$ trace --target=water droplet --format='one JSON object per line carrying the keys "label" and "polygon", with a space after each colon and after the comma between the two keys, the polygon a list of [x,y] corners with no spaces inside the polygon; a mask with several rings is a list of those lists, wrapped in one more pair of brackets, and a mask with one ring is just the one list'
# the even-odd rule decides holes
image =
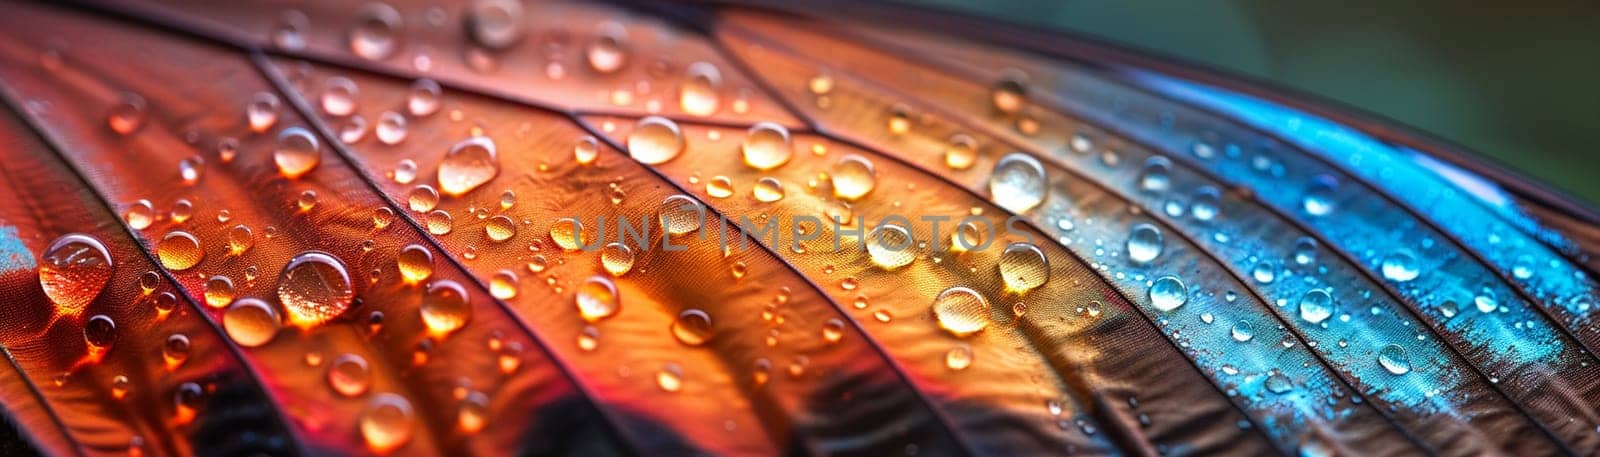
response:
{"label": "water droplet", "polygon": [[718,175],[707,181],[706,187],[706,191],[708,195],[714,198],[726,198],[734,195],[734,189],[730,178],[724,176]]}
{"label": "water droplet", "polygon": [[223,317],[223,326],[226,333],[235,343],[245,347],[258,347],[270,342],[282,326],[282,318],[272,306],[261,300],[253,298],[243,298],[235,301],[225,311]]}
{"label": "water droplet", "polygon": [[343,314],[350,306],[355,294],[346,266],[338,259],[323,252],[310,251],[294,256],[282,270],[277,287],[277,294],[287,313],[289,322],[299,327],[308,328]]}
{"label": "water droplet", "polygon": [[42,253],[43,261],[39,266],[39,281],[46,295],[56,306],[58,311],[64,314],[77,315],[103,291],[114,271],[114,264],[107,250],[99,240],[89,235],[73,233],[58,238]]}
{"label": "water droplet", "polygon": [[585,53],[588,64],[594,71],[604,74],[615,73],[627,64],[629,56],[626,46],[627,38],[627,29],[619,23],[608,21],[600,24],[597,36],[587,47]]}
{"label": "water droplet", "polygon": [[875,169],[871,161],[864,157],[852,154],[842,158],[832,166],[830,172],[831,182],[836,196],[847,201],[859,200],[875,188]]}
{"label": "water droplet", "polygon": [[887,270],[893,270],[909,264],[915,259],[916,254],[913,248],[915,241],[909,231],[902,226],[890,223],[886,223],[878,226],[867,234],[866,248],[873,263]]}
{"label": "water droplet", "polygon": [[683,195],[671,195],[664,200],[658,213],[664,230],[670,235],[683,235],[700,229],[705,218],[706,210],[702,204],[690,197]]}
{"label": "water droplet", "polygon": [[357,110],[357,97],[359,93],[359,89],[355,82],[342,76],[333,76],[324,81],[319,97],[320,106],[327,114],[337,117],[349,116]]}
{"label": "water droplet", "polygon": [[649,165],[661,164],[673,159],[685,148],[686,141],[677,124],[670,120],[654,116],[650,116],[641,120],[627,138],[627,147],[631,156],[642,163]]}
{"label": "water droplet", "polygon": [[893,135],[899,136],[908,133],[911,127],[911,121],[908,107],[897,105],[890,108],[889,117],[887,123],[887,130]]}
{"label": "water droplet", "polygon": [[1231,328],[1231,335],[1236,341],[1243,342],[1250,341],[1253,337],[1253,330],[1251,324],[1246,321],[1239,321]]}
{"label": "water droplet", "polygon": [[1281,394],[1289,392],[1294,389],[1293,382],[1288,377],[1279,372],[1274,372],[1268,376],[1264,382],[1264,387],[1270,392],[1277,394]]}
{"label": "water droplet", "polygon": [[1048,184],[1043,166],[1034,158],[1024,153],[1014,152],[1001,158],[996,164],[988,182],[991,197],[996,204],[1014,213],[1023,213],[1042,203],[1047,193]]}
{"label": "water droplet", "polygon": [[1526,280],[1533,276],[1535,267],[1533,259],[1527,255],[1520,255],[1515,259],[1511,270],[1514,278]]}
{"label": "water droplet", "polygon": [[442,96],[442,88],[438,83],[430,79],[418,79],[411,85],[407,101],[407,108],[410,114],[415,117],[429,116],[438,110]]}
{"label": "water droplet", "polygon": [[1017,114],[1026,102],[1028,89],[1026,75],[1014,69],[1008,69],[992,89],[991,97],[994,108],[1004,114]]}
{"label": "water droplet", "polygon": [[586,325],[581,331],[577,339],[578,344],[580,348],[585,351],[593,351],[598,347],[600,335],[599,329],[591,325]]}
{"label": "water droplet", "polygon": [[193,235],[182,231],[173,231],[166,234],[157,244],[157,255],[163,266],[171,270],[180,271],[192,268],[204,258],[204,251],[201,247],[199,240]]}
{"label": "water droplet", "polygon": [[396,257],[397,267],[403,279],[408,283],[420,283],[431,276],[433,269],[433,260],[431,251],[421,245],[413,244],[402,248]]}
{"label": "water droplet", "polygon": [[367,392],[371,384],[371,372],[368,362],[360,355],[349,353],[338,355],[329,365],[325,380],[335,392],[346,397],[357,397]]}
{"label": "water droplet", "polygon": [[1417,278],[1420,274],[1415,256],[1410,250],[1401,249],[1392,252],[1383,258],[1380,268],[1383,276],[1387,279],[1398,282],[1407,282]]}
{"label": "water droplet", "polygon": [[683,379],[683,375],[681,367],[675,363],[666,363],[661,370],[656,373],[656,381],[659,388],[666,392],[677,392],[682,389]]}
{"label": "water droplet", "polygon": [[305,190],[298,196],[297,205],[301,211],[308,211],[316,205],[317,201],[317,193],[313,190]]}
{"label": "water droplet", "polygon": [[124,214],[124,219],[130,227],[136,230],[142,230],[149,227],[153,222],[155,214],[152,204],[149,200],[140,200],[130,205]]}
{"label": "water droplet", "polygon": [[264,91],[255,93],[246,108],[246,115],[247,123],[251,131],[258,133],[263,133],[271,129],[276,123],[281,110],[281,101],[274,93]]}
{"label": "water droplet", "polygon": [[399,37],[397,35],[402,24],[402,16],[395,8],[385,3],[372,2],[364,5],[358,11],[358,22],[349,32],[347,39],[350,50],[359,57],[370,60],[381,60],[394,53],[398,46]]}
{"label": "water droplet", "polygon": [[296,126],[284,129],[277,137],[278,145],[274,152],[274,160],[281,174],[290,178],[296,178],[308,172],[319,164],[321,155],[319,143],[315,136],[304,128]]}
{"label": "water droplet", "polygon": [[613,242],[608,244],[601,249],[600,257],[602,265],[608,272],[614,276],[621,276],[630,271],[635,260],[635,256],[632,249],[625,244]]}
{"label": "water droplet", "polygon": [[190,219],[193,214],[193,205],[188,199],[180,199],[175,202],[169,214],[173,223],[182,223]]}
{"label": "water droplet", "polygon": [[519,292],[519,278],[514,271],[507,269],[503,269],[496,272],[490,279],[489,288],[491,296],[503,300],[514,298]]}
{"label": "water droplet", "polygon": [[720,72],[714,65],[706,62],[694,62],[687,66],[685,80],[680,88],[680,106],[685,113],[697,116],[709,116],[717,111],[719,104],[719,93],[722,83]]}
{"label": "water droplet", "polygon": [[1485,289],[1479,292],[1474,298],[1474,303],[1476,307],[1480,312],[1487,313],[1493,312],[1499,307],[1496,295],[1492,291]]}
{"label": "water droplet", "polygon": [[1333,314],[1333,299],[1326,291],[1319,289],[1313,289],[1301,297],[1299,304],[1299,311],[1300,317],[1310,323],[1315,324],[1321,323]]}
{"label": "water droplet", "polygon": [[1401,346],[1394,344],[1389,344],[1382,348],[1378,355],[1378,363],[1389,372],[1395,375],[1402,375],[1408,373],[1411,369],[1409,358],[1406,352]]}
{"label": "water droplet", "polygon": [[407,136],[407,122],[405,117],[399,113],[392,111],[386,111],[380,117],[375,130],[376,137],[384,144],[389,145],[400,144]]}
{"label": "water droplet", "polygon": [[204,299],[207,304],[214,308],[222,308],[227,306],[232,303],[235,297],[235,287],[231,279],[226,276],[220,275],[209,278],[204,285]]}
{"label": "water droplet", "polygon": [[161,316],[171,312],[176,307],[177,301],[176,296],[170,292],[162,292],[154,296],[151,301],[152,306]]}
{"label": "water droplet", "polygon": [[304,13],[298,10],[288,10],[283,12],[274,26],[271,33],[274,45],[281,49],[291,51],[297,51],[305,48],[305,32],[309,27],[309,19]]}
{"label": "water droplet", "polygon": [[1277,265],[1271,261],[1263,260],[1256,263],[1253,267],[1251,272],[1253,279],[1262,284],[1269,284],[1276,280],[1277,273]]}
{"label": "water droplet", "polygon": [[1159,193],[1166,192],[1171,186],[1170,177],[1171,163],[1169,159],[1159,156],[1153,156],[1146,160],[1139,179],[1139,185],[1141,189],[1148,192]]}
{"label": "water droplet", "polygon": [[615,285],[610,279],[600,276],[594,276],[585,280],[577,289],[575,301],[582,318],[590,322],[596,322],[614,315],[620,308],[619,296]]}
{"label": "water droplet", "polygon": [[1447,300],[1438,307],[1442,315],[1447,319],[1455,317],[1459,312],[1459,305],[1453,300]]}
{"label": "water droplet", "polygon": [[1186,287],[1182,281],[1176,277],[1168,275],[1160,277],[1153,282],[1148,291],[1152,304],[1159,310],[1165,312],[1171,312],[1186,303],[1188,296]]}
{"label": "water droplet", "polygon": [[948,368],[952,370],[959,371],[966,369],[972,364],[974,357],[972,350],[967,345],[958,345],[947,351],[945,355],[945,363]]}
{"label": "water droplet", "polygon": [[678,341],[689,346],[700,346],[710,340],[715,334],[711,318],[707,312],[697,309],[688,309],[681,312],[671,325],[671,332]]}
{"label": "water droplet", "polygon": [[428,284],[424,293],[420,309],[422,320],[431,335],[441,337],[449,334],[463,327],[471,317],[471,306],[465,288],[455,281],[443,279]]}
{"label": "water droplet", "polygon": [[490,218],[485,225],[485,232],[489,239],[496,242],[503,242],[511,238],[516,235],[516,223],[509,216],[503,215],[497,215]]}
{"label": "water droplet", "polygon": [[108,115],[107,121],[111,129],[119,135],[128,135],[140,129],[148,116],[148,108],[147,103],[143,97],[137,94],[129,92],[121,94],[117,103],[113,106]]}
{"label": "water droplet", "polygon": [[1203,222],[1212,220],[1217,216],[1219,209],[1220,192],[1215,187],[1207,186],[1203,186],[1196,192],[1191,204],[1191,213],[1195,219]]}
{"label": "water droplet", "polygon": [[554,222],[550,229],[550,237],[555,241],[558,246],[567,251],[575,251],[581,248],[584,244],[583,228],[581,222],[574,218],[563,218]]}
{"label": "water droplet", "polygon": [[989,325],[989,306],[986,300],[977,292],[969,288],[956,286],[942,291],[935,299],[932,307],[939,326],[957,337],[964,337],[982,330]]}
{"label": "water droplet", "polygon": [[433,210],[440,201],[440,197],[437,191],[432,187],[425,184],[414,186],[407,194],[407,200],[408,206],[412,211],[421,212],[425,212]]}
{"label": "water droplet", "polygon": [[771,122],[760,122],[750,128],[742,143],[743,158],[746,165],[759,170],[771,170],[783,165],[789,161],[793,153],[793,147],[788,130],[782,126]]}
{"label": "water droplet", "polygon": [[831,318],[825,322],[822,331],[822,335],[825,341],[831,344],[839,342],[843,338],[845,330],[845,323],[837,318]]}
{"label": "water droplet", "polygon": [[782,184],[777,178],[771,177],[762,177],[756,183],[752,188],[752,195],[757,201],[765,203],[775,202],[781,200],[785,197],[785,192]]}
{"label": "water droplet", "polygon": [[93,351],[102,353],[110,348],[117,338],[116,329],[116,324],[109,316],[98,314],[90,317],[85,324],[83,331],[85,340]]}
{"label": "water droplet", "polygon": [[457,426],[464,432],[470,435],[479,432],[486,426],[489,419],[489,401],[487,396],[480,392],[472,392],[465,396],[459,404],[457,414]]}
{"label": "water droplet", "polygon": [[524,9],[518,0],[478,0],[471,2],[466,14],[469,33],[476,43],[490,49],[505,49],[522,38],[524,27]]}
{"label": "water droplet", "polygon": [[597,140],[591,136],[584,136],[579,139],[574,148],[574,157],[576,162],[583,165],[588,165],[593,163],[598,157],[599,148]]}
{"label": "water droplet", "polygon": [[405,398],[393,393],[380,393],[373,396],[366,408],[362,413],[359,420],[359,429],[369,449],[378,454],[385,454],[406,444],[410,439],[415,421],[414,413],[410,404]]}
{"label": "water droplet", "polygon": [[488,182],[498,174],[499,169],[495,144],[489,137],[475,136],[454,144],[440,163],[438,173],[439,190],[448,195],[460,196]]}
{"label": "water droplet", "polygon": [[1293,252],[1293,259],[1296,264],[1303,266],[1310,265],[1316,261],[1316,251],[1318,244],[1314,239],[1307,237],[1301,237],[1296,240]]}
{"label": "water droplet", "polygon": [[1000,255],[997,266],[1003,280],[1009,290],[1020,293],[1029,291],[1042,285],[1050,278],[1050,266],[1043,252],[1037,247],[1030,243],[1011,243]]}
{"label": "water droplet", "polygon": [[1126,243],[1126,247],[1129,260],[1138,265],[1144,265],[1153,261],[1162,253],[1164,241],[1162,233],[1155,226],[1140,223],[1134,227]]}
{"label": "water droplet", "polygon": [[435,210],[426,214],[424,222],[429,233],[435,235],[444,235],[450,233],[453,229],[453,221],[452,217],[448,212],[441,210]]}
{"label": "water droplet", "polygon": [[1301,206],[1306,213],[1313,216],[1322,216],[1331,213],[1335,206],[1335,194],[1338,183],[1333,177],[1326,175],[1317,175],[1305,190],[1301,200]]}

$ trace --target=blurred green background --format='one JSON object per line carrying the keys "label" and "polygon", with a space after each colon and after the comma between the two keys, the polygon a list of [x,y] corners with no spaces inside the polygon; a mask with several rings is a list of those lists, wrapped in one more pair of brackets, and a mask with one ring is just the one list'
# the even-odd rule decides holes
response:
{"label": "blurred green background", "polygon": [[1162,55],[1168,55],[1264,79],[1370,111],[1451,140],[1600,207],[1600,1],[1482,2],[1458,1],[1403,1],[1359,0],[1311,2],[1281,0],[1061,1],[921,0],[928,4],[1034,25],[1074,31]]}

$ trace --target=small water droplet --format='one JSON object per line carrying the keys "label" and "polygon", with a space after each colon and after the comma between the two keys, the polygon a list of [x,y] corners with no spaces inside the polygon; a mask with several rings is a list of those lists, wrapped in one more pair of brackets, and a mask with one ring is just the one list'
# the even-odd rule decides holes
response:
{"label": "small water droplet", "polygon": [[886,270],[893,270],[909,264],[915,260],[916,252],[912,249],[915,242],[910,232],[899,224],[885,223],[879,225],[867,234],[866,248],[873,263]]}
{"label": "small water droplet", "polygon": [[409,440],[416,421],[412,407],[405,398],[393,393],[380,393],[374,395],[361,415],[359,421],[359,429],[369,449],[378,454],[386,454],[406,444]]}
{"label": "small water droplet", "polygon": [[665,363],[661,370],[656,373],[656,381],[659,388],[666,392],[677,392],[682,389],[683,381],[683,373],[681,368],[677,363]]}
{"label": "small water droplet", "polygon": [[1250,341],[1253,337],[1253,330],[1251,324],[1247,321],[1239,321],[1231,328],[1231,335],[1236,341],[1243,342]]}
{"label": "small water droplet", "polygon": [[194,235],[181,231],[173,231],[166,234],[157,244],[157,256],[163,266],[171,270],[180,271],[194,267],[204,258],[204,252],[199,241]]}
{"label": "small water droplet", "polygon": [[626,245],[621,243],[614,242],[608,244],[602,248],[600,253],[602,265],[608,272],[614,276],[621,276],[630,271],[635,260],[635,256],[632,249]]}
{"label": "small water droplet", "polygon": [[1474,298],[1474,304],[1480,312],[1487,313],[1493,312],[1499,307],[1496,295],[1491,291],[1486,288],[1478,293]]}
{"label": "small water droplet", "polygon": [[1302,296],[1299,303],[1299,311],[1300,317],[1310,323],[1315,324],[1321,323],[1333,314],[1333,299],[1327,292],[1321,289],[1313,289]]}
{"label": "small water droplet", "polygon": [[305,33],[309,26],[309,19],[302,11],[290,9],[283,12],[274,26],[271,33],[273,44],[280,49],[290,51],[297,51],[302,49],[306,46]]}
{"label": "small water droplet", "polygon": [[433,260],[431,251],[421,245],[413,244],[402,248],[396,257],[397,266],[402,277],[406,282],[414,284],[425,280],[431,276],[433,269]]}
{"label": "small water droplet", "polygon": [[142,230],[149,227],[154,222],[155,213],[152,203],[148,200],[140,200],[130,205],[124,214],[124,219],[130,227],[136,230]]}
{"label": "small water droplet", "polygon": [[144,98],[138,94],[127,92],[120,95],[118,102],[112,107],[107,116],[108,125],[114,132],[120,135],[128,135],[140,129],[148,118],[148,105]]}
{"label": "small water droplet", "polygon": [[627,29],[621,24],[611,21],[607,21],[600,24],[596,38],[586,47],[585,56],[590,68],[599,73],[604,74],[615,73],[628,63],[629,55],[627,48]]}
{"label": "small water droplet", "polygon": [[1021,110],[1027,99],[1028,89],[1026,74],[1014,69],[1008,69],[992,88],[991,97],[994,108],[1004,114],[1016,114]]}
{"label": "small water droplet", "polygon": [[274,93],[264,91],[255,93],[246,108],[246,115],[247,123],[251,131],[258,133],[263,133],[271,129],[277,122],[281,109],[281,101]]}
{"label": "small water droplet", "polygon": [[227,306],[232,303],[235,297],[235,287],[231,279],[226,276],[220,275],[216,275],[207,280],[204,286],[204,299],[207,304],[214,308],[222,308]]}
{"label": "small water droplet", "polygon": [[411,85],[407,101],[407,108],[410,114],[415,117],[429,116],[438,110],[442,96],[442,87],[432,79],[418,79]]}
{"label": "small water droplet", "polygon": [[519,293],[519,279],[515,272],[507,269],[502,269],[494,274],[490,279],[489,287],[491,295],[496,298],[504,300],[513,298]]}
{"label": "small water droplet", "polygon": [[700,346],[710,340],[715,334],[711,318],[707,312],[697,309],[688,309],[681,312],[671,325],[671,332],[678,341],[689,346]]}
{"label": "small water droplet", "polygon": [[974,359],[974,355],[970,347],[963,345],[958,345],[948,350],[944,357],[946,366],[951,370],[960,371],[969,367],[972,363]]}
{"label": "small water droplet", "polygon": [[1146,160],[1139,179],[1139,185],[1142,190],[1155,193],[1164,193],[1171,187],[1170,177],[1171,163],[1169,159],[1159,156],[1153,156]]}
{"label": "small water droplet", "polygon": [[845,323],[837,318],[831,318],[825,322],[822,331],[822,335],[825,341],[831,344],[839,342],[843,338],[845,330]]}
{"label": "small water droplet", "polygon": [[1264,382],[1264,387],[1270,392],[1277,394],[1282,394],[1293,390],[1294,386],[1292,381],[1280,372],[1274,372],[1268,376]]}
{"label": "small water droplet", "polygon": [[574,218],[563,218],[554,222],[550,228],[550,236],[563,250],[570,251],[576,251],[584,246],[584,241],[583,228],[581,222]]}
{"label": "small water droplet", "polygon": [[664,230],[670,235],[681,235],[693,232],[700,229],[706,216],[706,210],[702,204],[690,197],[683,195],[671,195],[664,200],[659,211],[659,216]]}
{"label": "small water droplet", "polygon": [[338,356],[329,363],[326,380],[330,387],[337,393],[346,397],[357,397],[367,392],[371,384],[371,371],[368,362],[358,354],[346,353]]}
{"label": "small water droplet", "polygon": [[476,43],[490,49],[504,49],[520,40],[524,32],[524,11],[520,1],[514,0],[477,0],[471,2],[466,14],[469,34]]}
{"label": "small water droplet", "polygon": [[788,130],[782,126],[771,122],[760,122],[750,128],[742,143],[743,158],[746,165],[757,170],[771,170],[783,165],[789,161],[793,153],[793,147]]}
{"label": "small water droplet", "polygon": [[725,176],[719,175],[707,181],[706,187],[706,191],[708,195],[714,198],[726,198],[732,196],[735,191],[731,179]]}
{"label": "small water droplet", "polygon": [[847,201],[859,200],[874,189],[876,184],[875,175],[875,169],[871,161],[864,157],[852,154],[842,158],[830,168],[831,183],[836,196]]}
{"label": "small water droplet", "polygon": [[1383,276],[1390,280],[1398,282],[1407,282],[1417,278],[1420,274],[1415,255],[1405,248],[1392,252],[1383,258],[1380,268]]}
{"label": "small water droplet", "polygon": [[641,120],[627,138],[627,147],[631,156],[644,164],[653,165],[664,163],[671,160],[681,153],[687,143],[677,123],[654,115]]}
{"label": "small water droplet", "polygon": [[977,141],[971,136],[957,133],[950,137],[944,150],[944,156],[945,164],[950,168],[956,170],[964,170],[970,168],[976,161],[978,157]]}
{"label": "small water droplet", "polygon": [[98,314],[90,317],[85,323],[83,333],[85,340],[90,347],[91,351],[102,353],[110,348],[117,338],[116,324],[109,316]]}
{"label": "small water droplet", "polygon": [[1269,284],[1276,280],[1277,272],[1277,265],[1273,262],[1267,260],[1263,260],[1256,263],[1253,267],[1251,272],[1253,279],[1262,284]]}
{"label": "small water droplet", "polygon": [[350,50],[359,57],[370,60],[382,60],[395,52],[398,46],[400,28],[402,24],[402,16],[395,8],[385,3],[373,2],[361,6],[357,13],[359,22],[350,29],[347,38]]}
{"label": "small water droplet", "polygon": [[401,143],[407,136],[407,121],[405,117],[399,113],[392,111],[386,111],[380,117],[377,125],[375,129],[375,133],[380,142],[387,145],[393,145]]}
{"label": "small water droplet", "polygon": [[785,197],[785,191],[782,184],[777,178],[771,177],[763,177],[756,182],[752,189],[752,195],[758,202],[769,203],[779,201]]}
{"label": "small water droplet", "polygon": [[1395,375],[1402,375],[1408,373],[1411,369],[1409,358],[1405,350],[1401,346],[1394,344],[1389,344],[1382,348],[1378,355],[1378,363],[1389,372]]}
{"label": "small water droplet", "polygon": [[1301,206],[1306,213],[1313,216],[1322,216],[1331,213],[1335,206],[1335,195],[1338,183],[1333,177],[1326,175],[1317,175],[1307,187],[1301,199]]}
{"label": "small water droplet", "polygon": [[497,215],[490,218],[485,224],[485,231],[488,238],[495,242],[503,242],[515,236],[517,231],[515,222],[509,216],[503,215]]}

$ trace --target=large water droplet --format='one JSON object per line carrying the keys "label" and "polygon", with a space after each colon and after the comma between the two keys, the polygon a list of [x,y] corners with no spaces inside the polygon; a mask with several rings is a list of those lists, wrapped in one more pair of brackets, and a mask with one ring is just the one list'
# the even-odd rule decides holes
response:
{"label": "large water droplet", "polygon": [[873,190],[876,184],[874,166],[867,158],[852,154],[842,158],[832,166],[830,172],[831,182],[836,196],[844,200],[853,201],[860,199]]}
{"label": "large water droplet", "polygon": [[770,122],[760,122],[750,128],[742,143],[743,158],[746,165],[759,170],[770,170],[783,165],[789,161],[793,153],[793,147],[788,129],[778,124]]}
{"label": "large water droplet", "polygon": [[958,286],[949,288],[941,292],[935,299],[932,307],[939,326],[955,336],[964,337],[982,330],[989,325],[989,306],[986,299],[972,289]]}
{"label": "large water droplet", "polygon": [[282,175],[291,178],[296,178],[315,168],[320,161],[321,153],[318,140],[312,133],[301,127],[296,126],[284,129],[277,137],[278,145],[274,152],[274,161]]}
{"label": "large water droplet", "polygon": [[902,226],[890,223],[885,223],[875,228],[867,235],[866,248],[873,263],[887,270],[893,270],[909,264],[915,259],[916,253],[912,249],[915,242],[910,232]]}
{"label": "large water droplet", "polygon": [[454,144],[446,154],[439,166],[438,172],[439,190],[448,195],[460,196],[488,182],[498,174],[499,168],[495,143],[489,137],[475,136]]}
{"label": "large water droplet", "polygon": [[493,274],[489,281],[489,289],[491,296],[503,300],[514,298],[519,293],[519,279],[514,271],[507,269],[502,269]]}
{"label": "large water droplet", "polygon": [[997,267],[1004,282],[1009,290],[1020,293],[1029,291],[1042,285],[1047,282],[1050,276],[1050,266],[1043,252],[1037,247],[1030,243],[1012,243],[1006,247],[999,257]]}
{"label": "large water droplet", "polygon": [[1168,275],[1156,279],[1149,288],[1148,293],[1153,306],[1164,312],[1171,312],[1186,303],[1188,296],[1186,287],[1182,281],[1176,277]]}
{"label": "large water droplet", "polygon": [[1398,282],[1407,282],[1417,278],[1420,274],[1415,255],[1405,248],[1392,252],[1383,258],[1380,268],[1383,276],[1390,280]]}
{"label": "large water droplet", "polygon": [[575,251],[582,248],[584,244],[583,228],[581,222],[574,218],[563,218],[554,222],[550,228],[550,236],[554,242],[564,250],[569,251]]}
{"label": "large water droplet", "polygon": [[491,217],[484,225],[486,236],[492,241],[497,242],[503,242],[515,236],[517,231],[515,222],[509,216],[503,215],[498,215]]}
{"label": "large water droplet", "polygon": [[371,371],[368,362],[362,357],[356,354],[347,353],[337,357],[329,364],[326,379],[330,387],[339,394],[348,397],[356,397],[362,395],[371,387]]}
{"label": "large water droplet", "polygon": [[630,271],[635,260],[635,256],[632,249],[625,244],[613,242],[608,244],[602,248],[600,253],[602,266],[613,276],[621,276]]}
{"label": "large water droplet", "polygon": [[394,53],[398,46],[399,37],[397,35],[402,24],[402,16],[395,8],[385,3],[373,2],[363,5],[358,12],[358,22],[349,32],[347,39],[350,50],[359,57],[371,60],[381,60]]}
{"label": "large water droplet", "polygon": [[991,197],[996,204],[1015,213],[1024,213],[1043,202],[1047,193],[1048,184],[1043,166],[1034,158],[1024,153],[1014,152],[1001,158],[996,164],[988,182]]}
{"label": "large water droplet", "polygon": [[1408,373],[1411,369],[1409,358],[1407,353],[1401,346],[1394,344],[1388,344],[1379,351],[1378,360],[1379,364],[1389,372],[1396,375],[1400,375]]}
{"label": "large water droplet", "polygon": [[686,141],[676,123],[672,121],[661,117],[651,116],[641,120],[627,138],[627,146],[632,157],[643,163],[651,165],[664,163],[676,157],[685,147]]}
{"label": "large water droplet", "polygon": [[672,333],[677,340],[684,344],[692,346],[699,346],[710,340],[714,335],[711,317],[704,311],[697,309],[688,309],[681,312],[674,321],[671,326]]}
{"label": "large water droplet", "polygon": [[62,314],[77,315],[103,291],[114,271],[114,264],[107,250],[99,240],[89,235],[75,233],[58,237],[42,254],[43,260],[39,267],[39,280],[44,292]]}
{"label": "large water droplet", "polygon": [[1299,304],[1299,313],[1301,318],[1313,324],[1321,323],[1333,314],[1333,299],[1327,292],[1321,289],[1313,289],[1301,297]]}
{"label": "large water droplet", "polygon": [[223,326],[226,333],[236,344],[246,347],[258,347],[271,341],[282,326],[282,319],[276,310],[266,302],[253,298],[245,298],[234,301],[223,314]]}
{"label": "large water droplet", "polygon": [[181,231],[174,231],[166,234],[157,244],[156,249],[158,258],[163,266],[171,270],[178,271],[185,270],[193,267],[203,259],[204,253],[199,241],[194,235]]}
{"label": "large water droplet", "polygon": [[416,419],[411,405],[405,398],[393,393],[380,393],[373,396],[366,408],[362,413],[359,420],[359,429],[369,449],[378,454],[386,454],[409,442]]}
{"label": "large water droplet", "polygon": [[722,83],[720,72],[714,65],[706,62],[694,62],[687,66],[685,80],[680,88],[680,106],[685,113],[698,116],[709,116],[717,111],[719,104],[719,93]]}
{"label": "large water droplet", "polygon": [[441,337],[449,334],[463,327],[471,317],[471,306],[465,288],[455,281],[445,279],[431,282],[425,290],[420,308],[422,320],[431,335]]}
{"label": "large water droplet", "polygon": [[1149,224],[1137,224],[1132,230],[1126,244],[1128,257],[1135,265],[1145,265],[1157,258],[1162,252],[1164,243],[1163,236],[1159,229]]}
{"label": "large water droplet", "polygon": [[595,322],[614,315],[620,308],[619,296],[615,285],[610,279],[600,276],[595,276],[587,279],[577,288],[575,302],[582,318],[590,322]]}
{"label": "large water droplet", "polygon": [[303,328],[311,327],[338,316],[345,312],[352,303],[355,293],[345,265],[338,259],[326,253],[310,251],[294,256],[282,270],[277,287],[277,295],[287,312],[289,322]]}

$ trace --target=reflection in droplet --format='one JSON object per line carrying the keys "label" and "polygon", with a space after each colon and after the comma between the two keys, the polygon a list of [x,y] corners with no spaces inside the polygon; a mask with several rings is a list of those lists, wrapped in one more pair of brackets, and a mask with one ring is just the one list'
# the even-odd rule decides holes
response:
{"label": "reflection in droplet", "polygon": [[114,273],[114,263],[105,247],[98,239],[86,234],[73,233],[59,237],[42,253],[43,261],[39,266],[39,281],[46,295],[56,306],[57,311],[63,314],[77,315],[103,291]]}
{"label": "reflection in droplet", "polygon": [[1232,327],[1231,332],[1232,337],[1237,341],[1242,342],[1250,341],[1253,337],[1253,330],[1251,324],[1246,321],[1239,321]]}
{"label": "reflection in droplet", "polygon": [[282,326],[282,320],[278,313],[272,306],[261,300],[253,298],[243,298],[233,302],[223,314],[223,326],[226,333],[236,344],[246,347],[257,347],[270,342]]}
{"label": "reflection in droplet", "polygon": [[1149,224],[1138,224],[1133,229],[1126,243],[1128,257],[1135,265],[1145,265],[1157,258],[1163,250],[1163,237],[1161,231]]}
{"label": "reflection in droplet", "polygon": [[689,346],[699,346],[704,344],[715,335],[710,315],[704,311],[697,309],[688,309],[679,313],[671,326],[671,332],[678,341]]}
{"label": "reflection in droplet", "polygon": [[158,258],[163,266],[171,270],[180,271],[192,268],[204,258],[204,252],[198,239],[192,234],[182,231],[173,231],[166,234],[157,244],[156,249]]}
{"label": "reflection in droplet", "polygon": [[1310,323],[1315,324],[1321,323],[1333,314],[1333,299],[1327,292],[1321,289],[1313,289],[1302,296],[1298,305],[1300,317]]}
{"label": "reflection in droplet", "polygon": [[110,348],[117,338],[116,323],[108,316],[101,314],[91,316],[85,323],[83,333],[85,340],[93,352],[102,353]]}
{"label": "reflection in droplet", "polygon": [[622,243],[613,242],[608,244],[601,249],[600,257],[602,265],[608,272],[614,276],[621,276],[630,271],[635,260],[635,256],[632,249]]}
{"label": "reflection in droplet", "polygon": [[308,251],[295,256],[282,270],[277,287],[277,294],[287,313],[289,322],[301,328],[310,328],[344,313],[351,305],[355,292],[349,275],[343,262],[329,254],[313,251]]}
{"label": "reflection in droplet", "polygon": [[864,157],[852,154],[842,158],[832,166],[829,173],[835,196],[848,201],[857,201],[873,190],[876,185],[875,169],[871,161]]}
{"label": "reflection in droplet", "polygon": [[1148,292],[1153,306],[1164,312],[1170,312],[1180,307],[1187,302],[1188,294],[1187,288],[1180,279],[1170,275],[1158,278],[1151,285]]}
{"label": "reflection in droplet", "polygon": [[471,317],[471,307],[466,290],[457,282],[442,278],[427,285],[419,310],[424,324],[431,335],[438,337],[443,337],[463,327]]}
{"label": "reflection in droplet", "polygon": [[295,126],[284,129],[277,137],[278,144],[274,152],[274,160],[281,174],[290,178],[296,178],[308,172],[319,164],[321,155],[319,143],[314,134],[301,127]]}
{"label": "reflection in droplet", "polygon": [[1411,369],[1409,358],[1406,351],[1402,347],[1395,344],[1389,344],[1382,348],[1378,355],[1378,363],[1389,372],[1396,375],[1402,375],[1408,373]]}
{"label": "reflection in droplet", "polygon": [[742,143],[742,151],[745,164],[757,170],[771,170],[783,165],[789,161],[793,153],[793,147],[788,130],[782,126],[771,122],[760,122],[751,127],[748,131]]}

